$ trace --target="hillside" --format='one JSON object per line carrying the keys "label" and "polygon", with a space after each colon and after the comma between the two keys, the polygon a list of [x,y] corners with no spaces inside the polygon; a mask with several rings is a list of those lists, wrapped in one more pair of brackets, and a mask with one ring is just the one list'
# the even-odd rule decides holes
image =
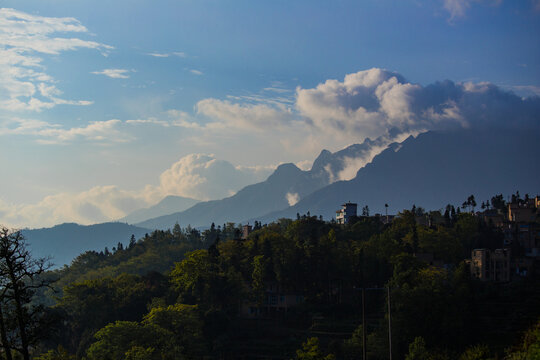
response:
{"label": "hillside", "polygon": [[216,225],[228,222],[239,222],[248,218],[287,208],[306,196],[332,182],[338,177],[347,175],[350,171],[350,166],[369,159],[372,151],[379,151],[385,140],[381,138],[374,140],[367,139],[361,144],[355,144],[335,153],[323,150],[314,162],[311,171],[302,171],[293,164],[281,164],[266,181],[248,186],[239,191],[233,196],[220,200],[201,202],[195,205],[188,210],[139,222],[135,224],[146,228],[157,229],[163,229],[172,228],[176,222],[183,226],[190,225],[196,227],[209,226],[213,221]]}
{"label": "hillside", "polygon": [[520,190],[523,194],[528,193],[536,195],[540,190],[540,169],[537,165],[538,141],[536,132],[501,129],[492,129],[488,132],[474,129],[467,129],[450,132],[430,132],[422,134],[415,138],[411,137],[402,143],[393,145],[374,158],[373,162],[358,171],[357,176],[353,180],[336,182],[309,195],[293,206],[281,211],[270,213],[255,220],[267,222],[284,217],[293,218],[299,213],[322,214],[326,220],[332,218],[343,202],[350,201],[357,202],[360,208],[368,204],[372,214],[376,212],[385,213],[384,203],[389,204],[389,212],[394,213],[404,208],[411,208],[413,204],[430,209],[442,208],[449,203],[459,206],[469,195],[474,194],[479,203],[490,198],[494,194],[502,193],[507,194]]}
{"label": "hillside", "polygon": [[157,204],[148,208],[139,209],[118,220],[118,222],[123,222],[131,224],[137,223],[149,219],[169,214],[186,210],[200,201],[198,200],[185,197],[169,195],[165,197]]}
{"label": "hillside", "polygon": [[132,234],[137,240],[150,231],[141,227],[134,226],[123,223],[113,222],[85,226],[72,223],[66,223],[55,226],[51,228],[31,229],[25,229],[22,232],[28,243],[31,251],[34,257],[45,257],[50,256],[52,261],[56,267],[61,267],[65,264],[69,264],[77,255],[88,250],[93,250],[102,251],[106,246],[110,249],[117,246],[120,241],[124,245],[128,244]]}

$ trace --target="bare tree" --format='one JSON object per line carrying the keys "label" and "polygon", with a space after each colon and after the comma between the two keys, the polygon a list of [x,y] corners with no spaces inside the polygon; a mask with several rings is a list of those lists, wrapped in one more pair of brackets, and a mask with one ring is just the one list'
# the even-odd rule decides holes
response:
{"label": "bare tree", "polygon": [[[40,313],[39,308],[30,305],[34,291],[39,288],[48,286],[47,282],[39,278],[51,265],[46,258],[33,259],[26,247],[25,239],[20,231],[14,231],[1,226],[0,231],[0,335],[7,359],[11,360],[11,349],[19,351],[25,360],[30,360],[29,348],[36,337],[35,330]],[[15,320],[13,329],[8,329],[5,319],[7,313]],[[8,338],[11,334],[15,335],[10,339]]]}

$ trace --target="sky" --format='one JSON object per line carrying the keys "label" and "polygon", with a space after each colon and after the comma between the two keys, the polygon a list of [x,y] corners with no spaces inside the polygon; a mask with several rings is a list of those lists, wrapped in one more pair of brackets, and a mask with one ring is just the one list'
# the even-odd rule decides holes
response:
{"label": "sky", "polygon": [[122,0],[0,0],[0,163],[0,224],[15,227],[43,227],[65,222],[88,224],[117,219],[136,209],[153,205],[167,195],[179,195],[204,200],[223,198],[252,183],[265,179],[279,163],[292,162],[306,170],[323,148],[335,151],[368,138],[382,137],[389,143],[424,131],[452,126],[469,126],[497,101],[508,107],[492,111],[494,118],[502,114],[521,123],[539,123],[540,79],[540,0],[436,0],[296,1]]}

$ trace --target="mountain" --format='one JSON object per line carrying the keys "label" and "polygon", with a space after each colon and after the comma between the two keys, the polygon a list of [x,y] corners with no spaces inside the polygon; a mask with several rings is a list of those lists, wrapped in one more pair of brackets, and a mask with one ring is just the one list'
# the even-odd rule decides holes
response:
{"label": "mountain", "polygon": [[169,214],[186,210],[200,201],[191,198],[169,195],[171,196],[167,196],[154,206],[147,208],[137,210],[118,220],[118,222],[123,222],[131,224],[137,223],[145,220]]}
{"label": "mountain", "polygon": [[534,196],[540,192],[540,168],[538,164],[538,131],[499,129],[480,130],[473,128],[442,132],[428,132],[409,138],[400,144],[394,144],[374,158],[372,162],[359,170],[355,178],[349,181],[338,181],[310,194],[291,207],[259,217],[248,217],[245,221],[259,220],[263,222],[269,222],[282,217],[294,218],[297,213],[304,214],[309,211],[312,215],[322,215],[326,220],[334,217],[341,204],[347,201],[357,202],[360,208],[368,204],[372,214],[376,212],[384,213],[384,203],[389,204],[389,212],[394,213],[415,205],[429,209],[439,209],[448,204],[460,205],[472,193],[479,204],[497,194],[509,195],[519,190],[521,194],[529,193]]}
{"label": "mountain", "polygon": [[69,264],[74,258],[84,251],[91,250],[101,251],[106,247],[111,249],[121,242],[124,246],[128,244],[132,234],[137,240],[152,231],[139,227],[117,222],[112,222],[86,226],[70,223],[66,223],[55,226],[51,228],[31,229],[22,230],[22,234],[26,238],[30,250],[34,258],[51,256],[55,267],[61,267],[65,264]]}
{"label": "mountain", "polygon": [[190,225],[196,227],[208,226],[213,222],[218,225],[227,222],[237,222],[286,208],[308,195],[332,182],[335,178],[349,172],[348,167],[368,156],[381,147],[382,139],[373,140],[367,139],[363,144],[356,144],[335,153],[323,150],[314,162],[311,171],[302,171],[292,163],[280,165],[266,181],[245,187],[232,196],[221,200],[201,202],[184,211],[139,222],[135,225],[153,229],[163,229],[172,228],[177,221],[182,226]]}

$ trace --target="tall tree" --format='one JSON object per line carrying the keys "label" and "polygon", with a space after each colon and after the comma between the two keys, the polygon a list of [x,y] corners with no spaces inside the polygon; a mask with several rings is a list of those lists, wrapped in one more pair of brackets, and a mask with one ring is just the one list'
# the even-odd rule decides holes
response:
{"label": "tall tree", "polygon": [[[0,230],[0,287],[2,290],[2,303],[7,304],[14,309],[14,316],[16,323],[16,331],[17,341],[10,344],[11,348],[18,350],[25,360],[30,360],[29,348],[35,338],[34,331],[37,324],[39,313],[29,306],[33,294],[35,290],[41,287],[48,286],[46,282],[38,278],[43,273],[50,267],[50,263],[45,258],[37,259],[33,259],[26,247],[24,238],[20,231],[13,231],[3,226]],[[2,333],[3,343],[8,339]]]}

